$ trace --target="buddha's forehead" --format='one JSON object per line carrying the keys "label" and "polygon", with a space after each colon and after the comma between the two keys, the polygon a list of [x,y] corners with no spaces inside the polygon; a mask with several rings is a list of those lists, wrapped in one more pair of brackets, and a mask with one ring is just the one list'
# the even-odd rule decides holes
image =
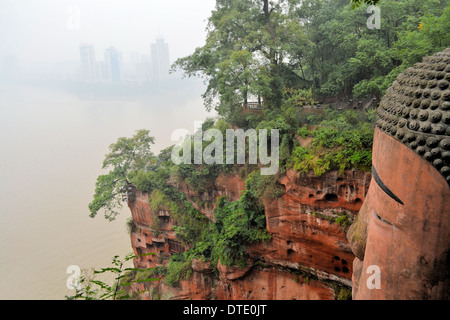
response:
{"label": "buddha's forehead", "polygon": [[396,139],[413,150],[420,156],[433,165],[450,184],[450,47],[444,51],[422,59],[422,62],[416,64],[399,75],[382,99],[378,108],[376,125],[383,131]]}

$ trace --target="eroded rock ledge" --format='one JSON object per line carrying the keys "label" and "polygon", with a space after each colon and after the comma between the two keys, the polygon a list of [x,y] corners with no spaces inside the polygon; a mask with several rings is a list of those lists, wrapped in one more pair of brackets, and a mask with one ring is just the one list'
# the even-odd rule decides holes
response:
{"label": "eroded rock ledge", "polygon": [[[347,240],[345,232],[348,225],[354,218],[363,203],[371,178],[370,173],[348,170],[341,174],[336,171],[330,171],[319,177],[309,174],[300,174],[290,169],[279,181],[285,191],[284,195],[277,199],[265,199],[265,211],[267,230],[272,237],[270,241],[249,245],[248,250],[250,258],[245,268],[235,266],[227,267],[218,262],[216,274],[210,263],[198,260],[192,261],[192,273],[189,279],[180,281],[178,287],[170,287],[163,281],[133,284],[132,291],[136,292],[151,288],[148,293],[141,295],[142,299],[256,299],[279,299],[283,300],[298,299],[336,299],[343,288],[349,290],[351,286],[352,264],[354,257]],[[136,256],[152,252],[156,254],[135,258],[134,265],[138,268],[149,268],[164,266],[171,254],[185,250],[172,229],[173,222],[170,217],[170,212],[153,212],[149,203],[149,194],[137,191],[135,200],[128,203],[136,228],[131,234],[131,244]],[[218,197],[226,194],[231,201],[238,200],[241,192],[246,187],[244,181],[236,175],[222,175],[217,178],[213,189],[202,195],[195,194],[186,184],[181,184],[177,187],[183,191],[196,208],[214,222],[214,206]],[[194,199],[204,199],[204,205],[200,207]]]}

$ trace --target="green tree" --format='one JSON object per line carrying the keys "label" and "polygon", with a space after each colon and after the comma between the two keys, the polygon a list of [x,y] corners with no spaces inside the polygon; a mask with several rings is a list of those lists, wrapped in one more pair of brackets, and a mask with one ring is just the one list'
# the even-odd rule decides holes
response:
{"label": "green tree", "polygon": [[286,1],[273,2],[268,0],[216,0],[216,8],[209,19],[207,40],[204,46],[196,49],[194,53],[189,56],[177,60],[172,68],[181,68],[187,76],[201,75],[207,79],[208,86],[206,91],[203,95],[207,109],[215,108],[219,114],[232,120],[232,116],[236,115],[242,103],[247,102],[251,98],[264,100],[269,108],[280,108],[282,97],[284,76],[290,73],[294,80],[297,76],[286,62],[292,54],[293,48],[300,46],[303,41],[302,27],[299,20],[290,19],[288,12],[283,5]]}
{"label": "green tree", "polygon": [[[421,61],[423,57],[441,51],[450,45],[450,6],[448,1],[427,0],[423,1],[409,0],[411,1],[384,1],[379,4],[382,11],[382,23],[385,27],[378,45],[374,44],[371,48],[377,48],[376,53],[372,57],[378,57],[382,59],[374,59],[367,61],[360,61],[367,66],[372,66],[372,71],[368,71],[366,77],[354,86],[353,92],[356,97],[368,94],[383,95],[387,89],[401,72],[415,63]],[[367,49],[362,52],[371,52]]]}
{"label": "green tree", "polygon": [[[297,53],[302,62],[302,74],[311,84],[312,91],[316,95],[330,96],[343,93],[360,97],[368,94],[381,96],[397,75],[407,67],[420,60],[423,56],[441,50],[449,45],[446,30],[448,21],[442,13],[448,5],[447,0],[406,0],[354,1],[350,4],[347,0],[305,0],[292,7],[292,14],[302,21],[304,26],[307,46]],[[367,29],[367,5],[376,4],[380,7],[381,29]]]}
{"label": "green tree", "polygon": [[363,4],[372,5],[376,5],[381,1],[379,0],[351,0],[352,6],[353,9],[359,7]]}
{"label": "green tree", "polygon": [[402,64],[404,69],[421,60],[423,56],[429,55],[442,50],[449,46],[450,46],[450,2],[440,15],[438,16],[428,13],[415,20],[413,24],[407,29],[400,32],[398,41],[394,45],[392,52],[394,57]]}
{"label": "green tree", "polygon": [[148,172],[154,168],[156,159],[150,149],[151,145],[154,144],[154,138],[149,135],[149,130],[142,129],[137,131],[135,135],[130,138],[122,137],[118,139],[116,143],[109,145],[110,152],[104,158],[102,169],[110,169],[109,174],[101,175],[97,178],[93,200],[89,205],[90,217],[94,218],[100,210],[103,210],[105,218],[111,221],[119,214],[118,209],[122,208],[121,198],[123,187],[130,184],[130,179],[138,172]]}

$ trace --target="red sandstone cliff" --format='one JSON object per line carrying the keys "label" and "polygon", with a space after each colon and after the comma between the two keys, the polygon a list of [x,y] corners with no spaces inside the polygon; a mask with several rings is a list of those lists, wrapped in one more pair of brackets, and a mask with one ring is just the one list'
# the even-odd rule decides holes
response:
{"label": "red sandstone cliff", "polygon": [[[345,228],[337,222],[344,213],[351,220],[359,210],[367,192],[371,177],[369,173],[347,170],[342,176],[335,171],[331,171],[320,177],[290,171],[279,181],[286,191],[279,199],[265,201],[265,212],[268,232],[273,236],[269,242],[251,244],[248,249],[250,260],[245,268],[222,266],[219,261],[217,268],[219,274],[218,278],[211,273],[211,266],[200,261],[194,261],[192,276],[187,280],[182,280],[176,288],[169,287],[162,281],[150,284],[156,288],[159,298],[174,299],[306,299],[336,299],[336,284],[351,287],[352,262],[354,258],[345,235]],[[171,229],[172,223],[169,212],[153,212],[148,201],[148,195],[138,191],[134,201],[128,202],[137,228],[131,235],[131,244],[136,255],[153,252],[157,254],[139,257],[134,260],[135,267],[146,268],[162,265],[171,254],[184,250]],[[196,194],[183,183],[178,186],[197,209],[214,221],[214,206],[219,196],[226,195],[233,201],[238,200],[241,192],[245,187],[244,181],[233,175],[217,177],[214,188],[201,195]],[[155,225],[155,218],[164,220],[157,232],[149,226]],[[199,207],[193,199],[201,197],[205,205]],[[144,290],[145,284],[135,284],[134,291]],[[140,298],[151,299],[150,293]]]}

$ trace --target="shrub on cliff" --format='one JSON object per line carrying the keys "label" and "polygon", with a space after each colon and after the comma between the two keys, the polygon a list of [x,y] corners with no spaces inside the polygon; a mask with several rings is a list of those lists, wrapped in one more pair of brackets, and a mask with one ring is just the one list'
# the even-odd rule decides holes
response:
{"label": "shrub on cliff", "polygon": [[188,246],[202,241],[205,237],[205,232],[208,228],[210,222],[204,215],[193,207],[191,203],[186,201],[183,205],[178,206],[177,212],[171,211],[171,216],[174,220],[176,224],[173,229],[176,233],[178,239],[182,241]]}
{"label": "shrub on cliff", "polygon": [[253,242],[270,240],[270,236],[267,231],[263,201],[263,197],[271,193],[270,197],[276,197],[281,195],[279,187],[274,184],[273,177],[262,176],[257,172],[253,172],[246,182],[246,188],[238,201],[230,201],[224,196],[218,198],[214,215],[214,223],[207,220],[201,213],[194,209],[190,203],[186,203],[187,208],[192,207],[188,210],[182,210],[177,213],[179,224],[173,228],[181,240],[192,245],[186,253],[188,257],[197,259],[210,260],[215,267],[219,259],[223,265],[243,265],[247,259],[247,246]]}
{"label": "shrub on cliff", "polygon": [[128,233],[131,235],[133,233],[137,231],[137,229],[138,229],[134,220],[131,216],[127,221],[126,224]]}
{"label": "shrub on cliff", "polygon": [[243,192],[239,201],[230,202],[224,197],[219,197],[215,214],[215,219],[213,239],[212,258],[215,265],[219,260],[222,264],[227,266],[236,264],[242,266],[247,259],[247,245],[259,241],[265,241],[271,239],[266,229],[264,209],[249,189]]}
{"label": "shrub on cliff", "polygon": [[260,212],[264,210],[264,199],[274,199],[278,198],[282,196],[284,192],[278,180],[280,178],[280,174],[272,176],[268,175],[261,175],[259,171],[257,170],[249,174],[248,178],[245,183],[246,187],[246,191],[243,195],[245,204],[254,206],[256,210]]}
{"label": "shrub on cliff", "polygon": [[372,111],[368,112],[353,110],[349,110],[345,112],[337,113],[333,111],[329,111],[326,119],[313,129],[302,129],[301,134],[306,135],[305,130],[309,131],[308,135],[314,138],[308,146],[297,146],[293,152],[290,160],[290,164],[296,171],[306,172],[313,170],[315,175],[319,176],[330,170],[338,170],[342,172],[346,169],[360,169],[366,171],[370,170],[372,160],[373,122]]}
{"label": "shrub on cliff", "polygon": [[170,286],[174,287],[178,285],[181,280],[189,279],[192,273],[192,269],[191,264],[192,264],[192,260],[188,258],[185,258],[183,254],[177,254],[172,256],[166,267],[165,276],[164,282]]}

